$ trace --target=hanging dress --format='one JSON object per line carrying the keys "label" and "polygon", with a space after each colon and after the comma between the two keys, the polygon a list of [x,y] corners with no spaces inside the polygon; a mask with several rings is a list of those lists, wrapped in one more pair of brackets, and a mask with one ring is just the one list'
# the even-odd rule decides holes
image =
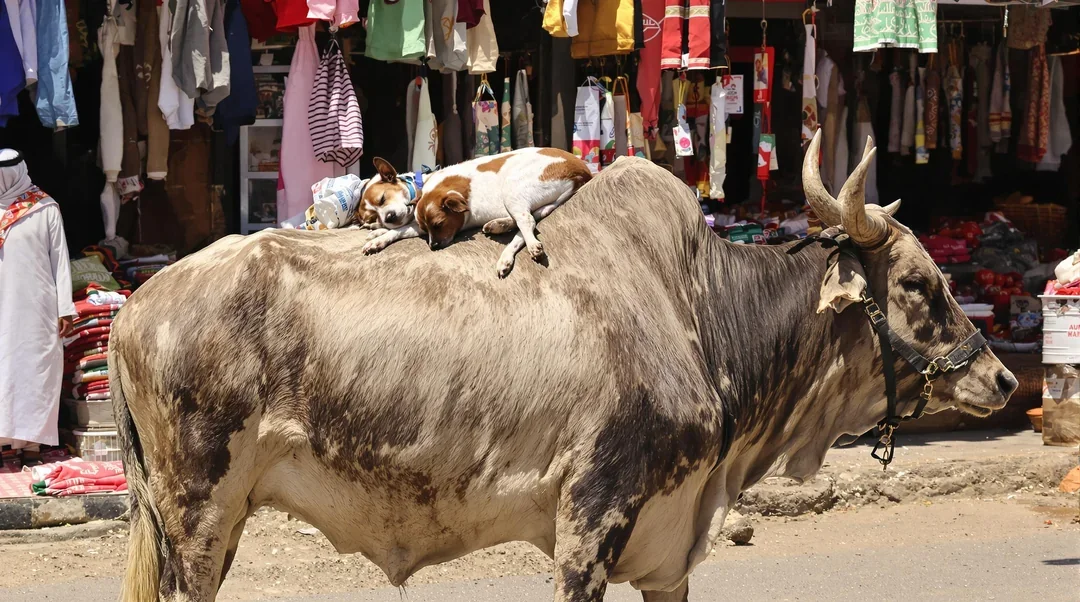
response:
{"label": "hanging dress", "polygon": [[[18,104],[18,95],[24,87],[26,82],[23,63],[18,60],[5,60],[0,62],[0,127],[6,126],[8,119],[19,115]],[[8,26],[12,15],[6,5],[0,5],[0,55],[7,57],[14,57],[19,55],[18,47],[13,34],[13,27]]]}
{"label": "hanging dress", "polygon": [[281,162],[280,173],[284,187],[285,207],[278,207],[278,215],[293,216],[305,211],[313,202],[311,186],[324,178],[335,176],[332,164],[321,162],[316,158],[308,122],[308,113],[319,59],[314,37],[315,24],[299,28],[299,36],[291,64],[284,95],[284,113],[280,156],[289,158]]}

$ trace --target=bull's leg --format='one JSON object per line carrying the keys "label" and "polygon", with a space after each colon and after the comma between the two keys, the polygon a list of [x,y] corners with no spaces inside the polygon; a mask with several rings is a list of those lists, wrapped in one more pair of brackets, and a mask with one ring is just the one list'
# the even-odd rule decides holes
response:
{"label": "bull's leg", "polygon": [[250,512],[246,512],[244,518],[239,521],[234,527],[227,547],[222,570],[219,580],[219,589],[227,575],[235,558],[238,547],[247,519],[250,515]]}
{"label": "bull's leg", "polygon": [[686,579],[679,588],[671,592],[643,591],[642,594],[644,602],[688,602],[688,582],[689,578]]}
{"label": "bull's leg", "polygon": [[[608,483],[578,483],[569,487],[570,492],[560,503],[556,520],[555,569],[555,602],[603,602],[610,574],[617,564],[633,530],[641,504],[625,502]],[[609,481],[611,477],[604,477],[601,481]]]}

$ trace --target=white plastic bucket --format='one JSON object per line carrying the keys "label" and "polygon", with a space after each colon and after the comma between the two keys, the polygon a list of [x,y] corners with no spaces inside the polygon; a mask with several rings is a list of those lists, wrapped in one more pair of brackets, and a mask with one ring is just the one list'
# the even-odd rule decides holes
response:
{"label": "white plastic bucket", "polygon": [[1071,296],[1041,295],[1043,311],[1043,364],[1080,364],[1080,297]]}

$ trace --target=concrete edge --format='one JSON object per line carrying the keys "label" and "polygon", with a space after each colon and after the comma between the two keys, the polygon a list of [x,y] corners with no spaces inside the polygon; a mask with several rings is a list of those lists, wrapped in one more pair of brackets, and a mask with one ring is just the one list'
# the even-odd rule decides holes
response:
{"label": "concrete edge", "polygon": [[127,494],[111,494],[107,495],[87,495],[62,498],[45,497],[11,498],[0,499],[0,535],[7,531],[33,529],[39,529],[64,525],[77,525],[95,521],[108,521],[120,519],[126,515],[130,507]]}

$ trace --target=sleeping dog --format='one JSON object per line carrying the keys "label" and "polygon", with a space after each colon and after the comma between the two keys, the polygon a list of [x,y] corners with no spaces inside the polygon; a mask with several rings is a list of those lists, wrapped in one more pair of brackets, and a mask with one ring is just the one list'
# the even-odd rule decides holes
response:
{"label": "sleeping dog", "polygon": [[426,235],[430,248],[434,250],[444,247],[462,230],[484,226],[485,233],[496,234],[510,231],[515,225],[518,231],[501,255],[497,265],[498,277],[506,277],[513,267],[516,253],[526,246],[534,259],[539,260],[545,257],[544,247],[534,234],[536,222],[545,217],[567,200],[591,177],[588,167],[582,160],[565,151],[549,148],[528,148],[488,157],[479,158],[443,169],[429,176],[415,209],[415,223],[387,232],[368,242],[364,249],[365,253],[375,253],[401,238]]}
{"label": "sleeping dog", "polygon": [[422,174],[409,174],[399,175],[389,162],[379,157],[374,157],[373,162],[378,174],[363,185],[353,221],[361,227],[374,230],[372,237],[385,236],[392,239],[386,245],[401,237],[412,237],[406,234],[396,238],[390,233],[409,229],[413,221],[414,209],[423,183]]}

